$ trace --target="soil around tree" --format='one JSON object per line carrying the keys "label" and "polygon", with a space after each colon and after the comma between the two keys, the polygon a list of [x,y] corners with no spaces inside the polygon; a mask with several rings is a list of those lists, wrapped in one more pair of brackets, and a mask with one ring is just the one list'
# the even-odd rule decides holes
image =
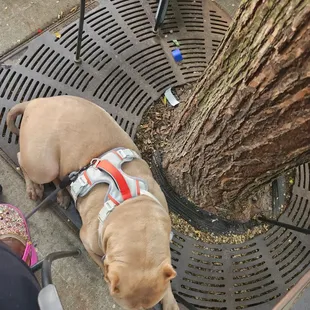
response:
{"label": "soil around tree", "polygon": [[[193,91],[193,87],[190,83],[172,90],[180,102],[178,107],[173,107],[162,97],[149,108],[145,113],[139,127],[135,138],[135,142],[140,150],[143,157],[151,167],[152,159],[154,152],[163,150],[171,140],[173,121],[181,106],[186,101]],[[229,208],[224,208],[221,206],[216,206],[210,207],[207,211],[219,217],[244,223],[254,218],[258,215],[263,215],[270,218],[273,216],[272,203],[272,188],[271,183],[263,186],[255,193],[248,198],[243,204]],[[251,238],[268,230],[268,225],[260,225],[248,230],[244,235],[236,235],[232,234],[223,236],[202,232],[196,229],[187,222],[175,214],[171,213],[172,224],[175,229],[198,240],[210,243],[241,243]],[[285,174],[285,182],[284,186],[285,198],[285,204],[280,206],[279,214],[284,211],[289,202],[292,190],[295,175],[294,169]]]}

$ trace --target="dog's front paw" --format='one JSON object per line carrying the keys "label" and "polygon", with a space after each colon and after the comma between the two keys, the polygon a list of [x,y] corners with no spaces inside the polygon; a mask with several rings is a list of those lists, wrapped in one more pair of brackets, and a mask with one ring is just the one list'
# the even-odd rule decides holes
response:
{"label": "dog's front paw", "polygon": [[28,197],[32,200],[36,201],[43,198],[44,190],[44,186],[42,185],[31,182],[27,182],[26,186],[26,190]]}
{"label": "dog's front paw", "polygon": [[174,299],[174,301],[167,303],[168,302],[163,302],[163,310],[178,310],[180,309],[176,301]]}
{"label": "dog's front paw", "polygon": [[57,193],[57,202],[62,208],[67,209],[69,207],[71,200],[71,198],[69,194],[66,190],[62,190]]}
{"label": "dog's front paw", "polygon": [[162,306],[163,310],[179,310],[179,307],[174,297],[171,287],[171,285],[170,284],[164,296],[164,297],[162,301]]}

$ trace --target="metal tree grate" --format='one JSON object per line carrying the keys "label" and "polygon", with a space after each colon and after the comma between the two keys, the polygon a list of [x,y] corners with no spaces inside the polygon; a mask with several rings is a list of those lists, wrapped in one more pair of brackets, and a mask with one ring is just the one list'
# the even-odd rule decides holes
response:
{"label": "metal tree grate", "polygon": [[[6,113],[15,103],[35,98],[68,94],[86,98],[105,108],[131,137],[134,136],[144,111],[156,100],[160,97],[167,88],[194,81],[200,76],[226,31],[231,18],[212,1],[192,0],[170,1],[168,13],[161,32],[157,36],[152,32],[158,0],[100,0],[98,7],[86,14],[81,51],[82,64],[78,65],[74,61],[74,56],[77,38],[78,23],[74,22],[60,31],[60,38],[49,32],[44,33],[4,60],[0,69],[0,90],[1,104],[0,117],[1,147],[16,163],[17,140],[7,131],[5,123]],[[177,47],[173,43],[174,38],[180,42],[184,59],[181,65],[176,65],[170,52]],[[19,62],[11,66],[11,59],[19,56]]]}
{"label": "metal tree grate", "polygon": [[[196,241],[178,233],[174,236],[172,247],[173,263],[178,273],[178,277],[173,284],[176,291],[199,309],[271,309],[288,290],[309,270],[310,260],[310,246],[308,236],[281,228],[274,227],[266,233],[239,245],[212,245]],[[310,164],[304,164],[297,169],[295,183],[290,205],[280,219],[283,222],[306,228],[310,227],[310,208],[309,204],[310,196]]]}
{"label": "metal tree grate", "polygon": [[[203,71],[226,31],[231,18],[212,1],[194,0],[170,0],[166,18],[158,36],[151,32],[158,3],[156,0],[105,0],[86,15],[81,52],[82,64],[78,65],[73,62],[77,36],[77,21],[60,30],[61,37],[57,39],[53,33],[46,32],[4,59],[0,68],[0,148],[17,164],[18,138],[7,130],[5,122],[7,112],[16,103],[36,98],[68,94],[86,98],[105,108],[128,134],[133,138],[144,112],[167,88],[195,81]],[[306,271],[310,263],[310,245],[305,235],[280,228],[272,228],[266,234],[240,245],[211,245],[199,242],[176,232],[172,245],[172,259],[179,276],[173,281],[173,288],[183,297],[199,309],[270,309],[287,290],[294,285]],[[309,228],[310,220],[310,210],[308,204],[310,197],[309,164],[298,169],[290,207],[281,217],[281,221]],[[170,53],[175,48],[173,39],[179,40],[184,59],[181,65],[176,64]],[[75,213],[75,223],[78,228],[78,217]],[[17,125],[22,121],[18,117]]]}

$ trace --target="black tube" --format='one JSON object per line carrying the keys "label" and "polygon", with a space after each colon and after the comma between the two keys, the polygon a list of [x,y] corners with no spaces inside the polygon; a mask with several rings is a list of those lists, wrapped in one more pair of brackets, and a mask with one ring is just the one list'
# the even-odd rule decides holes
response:
{"label": "black tube", "polygon": [[42,287],[44,287],[50,284],[52,284],[51,267],[53,261],[59,259],[67,257],[75,257],[80,256],[81,252],[78,248],[77,250],[69,251],[61,251],[52,253],[46,256],[43,262],[42,271],[41,270],[42,278]]}
{"label": "black tube", "polygon": [[169,0],[159,0],[159,3],[157,11],[155,17],[155,25],[153,31],[156,33],[159,27],[164,21],[164,20],[167,10],[169,2]]}
{"label": "black tube", "polygon": [[42,268],[43,262],[43,260],[38,261],[35,265],[34,265],[30,267],[31,271],[34,273]]}
{"label": "black tube", "polygon": [[259,222],[260,221],[274,225],[288,229],[299,232],[306,234],[310,234],[310,230],[308,229],[303,228],[296,226],[285,223],[270,219],[263,217],[258,217]]}
{"label": "black tube", "polygon": [[27,220],[42,207],[47,203],[45,202],[47,202],[54,199],[57,195],[57,193],[61,190],[58,186],[53,192],[44,199],[41,203],[25,216],[26,220]]}
{"label": "black tube", "polygon": [[81,0],[80,3],[80,12],[79,25],[78,34],[76,51],[75,60],[76,63],[81,63],[80,53],[81,49],[81,44],[83,32],[84,23],[85,13],[85,0]]}
{"label": "black tube", "polygon": [[72,180],[71,180],[69,175],[67,175],[67,177],[66,175],[60,183],[59,182],[59,187],[60,189],[64,189],[72,183]]}

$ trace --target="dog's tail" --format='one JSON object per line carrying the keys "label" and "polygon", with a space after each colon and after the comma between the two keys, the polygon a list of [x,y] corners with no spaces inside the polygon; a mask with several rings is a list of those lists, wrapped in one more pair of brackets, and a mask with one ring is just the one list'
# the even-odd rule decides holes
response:
{"label": "dog's tail", "polygon": [[23,114],[29,102],[23,102],[16,105],[8,112],[6,120],[8,129],[17,135],[19,135],[19,128],[16,127],[15,122],[17,116]]}

